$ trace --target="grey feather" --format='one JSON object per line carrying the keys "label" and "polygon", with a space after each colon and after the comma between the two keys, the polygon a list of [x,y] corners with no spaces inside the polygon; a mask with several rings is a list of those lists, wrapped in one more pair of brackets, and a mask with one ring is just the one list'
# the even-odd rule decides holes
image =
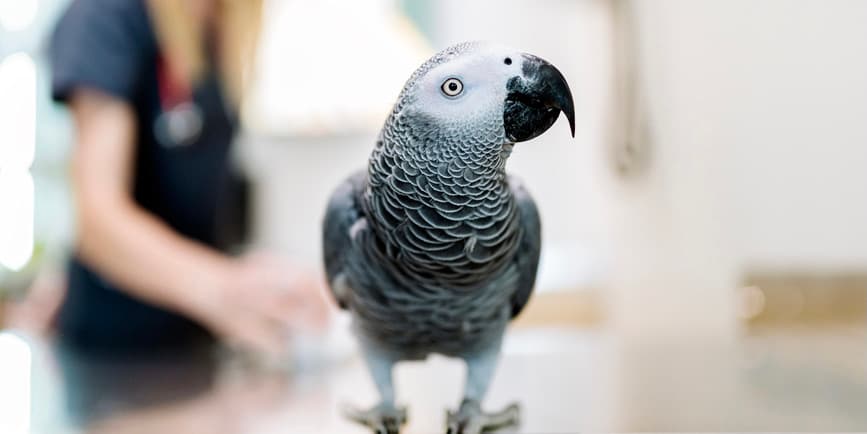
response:
{"label": "grey feather", "polygon": [[352,242],[351,229],[363,218],[357,205],[360,194],[366,184],[366,174],[361,170],[348,178],[333,192],[328,203],[323,224],[323,251],[326,275],[331,290],[336,302],[343,309],[347,308],[345,300],[347,291],[345,278],[342,274],[345,267],[346,255]]}
{"label": "grey feather", "polygon": [[519,315],[528,301],[532,292],[535,283],[541,250],[541,225],[539,215],[535,203],[530,195],[520,184],[513,182],[512,189],[520,210],[522,235],[518,253],[515,256],[515,262],[520,278],[516,289],[511,300],[511,314],[513,318]]}

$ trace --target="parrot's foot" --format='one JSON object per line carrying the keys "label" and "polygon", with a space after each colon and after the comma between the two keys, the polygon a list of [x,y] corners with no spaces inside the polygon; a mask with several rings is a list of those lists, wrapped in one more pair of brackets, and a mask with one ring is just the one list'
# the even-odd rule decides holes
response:
{"label": "parrot's foot", "polygon": [[504,409],[498,412],[490,413],[486,413],[482,412],[479,401],[465,399],[457,412],[447,411],[447,434],[476,434],[489,431],[493,431],[502,428],[519,425],[520,421],[520,406],[516,403],[512,403]]}
{"label": "parrot's foot", "polygon": [[396,408],[391,405],[381,404],[367,410],[361,410],[353,406],[345,405],[342,412],[345,417],[357,423],[365,425],[373,429],[374,434],[398,434],[401,426],[406,422],[407,417],[406,407]]}

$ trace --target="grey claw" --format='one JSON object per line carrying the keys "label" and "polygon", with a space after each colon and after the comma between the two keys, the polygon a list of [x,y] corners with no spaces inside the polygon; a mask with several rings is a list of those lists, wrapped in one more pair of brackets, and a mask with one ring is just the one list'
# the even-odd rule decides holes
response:
{"label": "grey claw", "polygon": [[481,411],[480,405],[476,402],[464,401],[457,412],[447,411],[447,434],[478,434],[484,432],[494,431],[503,428],[520,425],[520,406],[516,403],[511,404],[501,411],[490,413],[485,413]]}
{"label": "grey claw", "polygon": [[399,434],[400,428],[407,420],[406,412],[406,408],[398,408],[388,405],[380,404],[368,410],[362,410],[350,405],[344,405],[341,411],[344,417],[357,423],[367,426],[373,430],[374,434]]}

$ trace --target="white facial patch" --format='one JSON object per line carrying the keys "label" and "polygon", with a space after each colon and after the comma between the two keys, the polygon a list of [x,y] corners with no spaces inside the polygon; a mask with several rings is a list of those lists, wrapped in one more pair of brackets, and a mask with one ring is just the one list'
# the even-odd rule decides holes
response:
{"label": "white facial patch", "polygon": [[465,53],[428,71],[421,79],[414,90],[415,103],[418,109],[436,118],[444,120],[477,119],[481,116],[488,116],[493,113],[502,113],[504,101],[507,93],[506,86],[509,79],[521,74],[521,53],[517,50],[502,45],[487,43],[480,43],[471,51]]}

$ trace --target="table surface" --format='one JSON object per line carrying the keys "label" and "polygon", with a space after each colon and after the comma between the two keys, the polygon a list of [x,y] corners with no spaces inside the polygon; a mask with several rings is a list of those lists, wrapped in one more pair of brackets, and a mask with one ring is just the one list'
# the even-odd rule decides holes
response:
{"label": "table surface", "polygon": [[[683,338],[625,344],[601,330],[536,328],[511,330],[504,346],[504,355],[484,406],[492,410],[519,400],[523,410],[521,433],[567,433],[583,431],[867,431],[867,332],[858,327],[825,331],[770,332],[722,342]],[[163,432],[204,433],[365,433],[369,431],[342,420],[337,409],[345,402],[365,406],[375,403],[375,391],[360,360],[354,355],[300,363],[287,371],[256,369],[233,358],[213,357],[211,353],[171,354],[122,360],[69,357],[45,340],[31,337],[31,433],[144,433]],[[444,433],[445,409],[459,402],[464,372],[461,362],[434,356],[426,361],[401,364],[395,372],[398,400],[409,407],[410,420],[403,433]]]}

